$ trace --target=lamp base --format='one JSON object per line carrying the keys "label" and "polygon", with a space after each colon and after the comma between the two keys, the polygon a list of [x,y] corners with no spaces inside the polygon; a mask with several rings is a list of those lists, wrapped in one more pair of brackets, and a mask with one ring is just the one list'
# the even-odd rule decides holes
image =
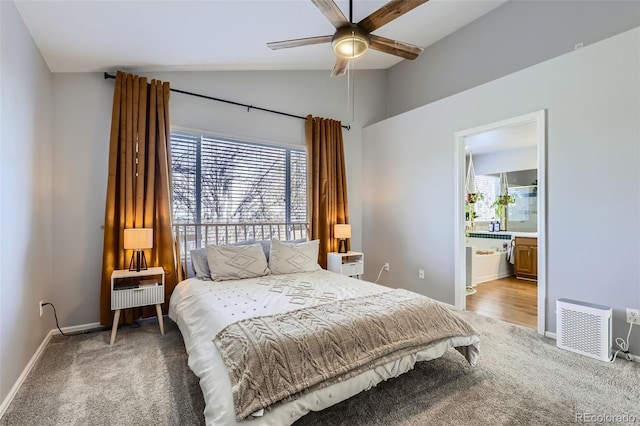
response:
{"label": "lamp base", "polygon": [[[148,267],[145,255],[144,250],[134,250],[131,257],[129,267],[129,271],[134,271],[139,272],[142,270],[147,270]],[[135,260],[134,258],[135,255]]]}
{"label": "lamp base", "polygon": [[338,253],[347,253],[346,244],[346,239],[340,239],[339,242],[339,246]]}

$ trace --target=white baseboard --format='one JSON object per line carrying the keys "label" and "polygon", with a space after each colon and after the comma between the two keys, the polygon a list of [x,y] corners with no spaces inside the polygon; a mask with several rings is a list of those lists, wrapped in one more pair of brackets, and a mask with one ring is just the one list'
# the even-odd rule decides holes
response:
{"label": "white baseboard", "polygon": [[[41,356],[50,340],[53,335],[60,335],[60,331],[56,328],[49,331],[29,361],[0,406],[0,419],[2,417],[23,383],[35,364]],[[61,331],[70,333],[89,330],[102,327],[100,323],[94,323],[85,324],[67,327],[63,327]]]}
{"label": "white baseboard", "polygon": [[[640,363],[640,356],[632,354],[629,354],[631,358],[631,360],[635,362]],[[546,333],[545,331],[545,336],[554,339],[556,339],[556,333],[551,332],[547,331]],[[617,349],[612,348],[612,353],[616,353],[615,352]]]}
{"label": "white baseboard", "polygon": [[[65,333],[71,333],[90,330],[103,327],[99,322],[94,322],[96,323],[91,323],[74,326],[64,327],[60,329]],[[57,328],[50,331],[54,335],[61,335],[60,331]]]}
{"label": "white baseboard", "polygon": [[[631,359],[630,361],[638,363],[640,363],[640,356],[632,354],[628,353],[630,354],[628,354]],[[617,359],[628,361],[623,353],[618,353]],[[617,350],[617,349],[612,348],[611,350],[611,354],[613,354],[618,351]]]}
{"label": "white baseboard", "polygon": [[0,418],[1,418],[17,393],[20,388],[22,384],[37,361],[43,352],[51,337],[53,333],[53,329],[47,333],[47,334],[31,358],[21,374],[5,398],[0,406]]}

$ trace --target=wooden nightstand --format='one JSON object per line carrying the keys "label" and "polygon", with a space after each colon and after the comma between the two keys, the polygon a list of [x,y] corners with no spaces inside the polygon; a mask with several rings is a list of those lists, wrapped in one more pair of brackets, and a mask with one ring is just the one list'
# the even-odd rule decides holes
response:
{"label": "wooden nightstand", "polygon": [[350,251],[346,253],[331,252],[327,254],[327,270],[343,275],[360,277],[364,270],[364,257],[363,253]]}
{"label": "wooden nightstand", "polygon": [[149,305],[155,305],[161,334],[164,335],[164,330],[161,306],[164,302],[164,296],[165,276],[163,268],[159,267],[154,267],[147,270],[136,271],[122,270],[114,270],[111,277],[111,309],[116,311],[114,317],[111,335],[110,346],[114,343],[117,331],[120,314],[120,310],[124,309]]}

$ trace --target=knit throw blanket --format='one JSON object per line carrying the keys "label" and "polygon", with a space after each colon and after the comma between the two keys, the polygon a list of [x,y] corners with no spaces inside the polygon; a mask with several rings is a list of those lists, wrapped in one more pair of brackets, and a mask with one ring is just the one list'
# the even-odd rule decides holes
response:
{"label": "knit throw blanket", "polygon": [[[429,298],[404,290],[394,290],[366,297],[342,300],[279,314],[246,319],[227,326],[213,339],[225,362],[231,381],[236,419],[240,421],[259,409],[293,398],[300,393],[348,379],[366,371],[417,352],[446,339],[477,336],[475,329],[450,310]],[[457,348],[474,366],[478,355],[478,338],[464,340],[471,344]]]}

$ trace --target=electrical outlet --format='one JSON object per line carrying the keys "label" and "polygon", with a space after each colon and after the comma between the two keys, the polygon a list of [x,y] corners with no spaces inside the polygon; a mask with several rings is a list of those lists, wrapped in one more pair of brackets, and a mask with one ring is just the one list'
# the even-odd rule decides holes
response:
{"label": "electrical outlet", "polygon": [[423,269],[419,269],[418,274],[418,275],[420,279],[424,279],[425,278],[424,271]]}
{"label": "electrical outlet", "polygon": [[39,304],[39,314],[41,318],[43,315],[43,301],[40,301]]}
{"label": "electrical outlet", "polygon": [[390,267],[388,262],[385,262],[383,268],[385,271],[389,271]]}
{"label": "electrical outlet", "polygon": [[627,323],[638,325],[640,325],[640,310],[636,309],[627,308],[626,310],[627,318]]}

